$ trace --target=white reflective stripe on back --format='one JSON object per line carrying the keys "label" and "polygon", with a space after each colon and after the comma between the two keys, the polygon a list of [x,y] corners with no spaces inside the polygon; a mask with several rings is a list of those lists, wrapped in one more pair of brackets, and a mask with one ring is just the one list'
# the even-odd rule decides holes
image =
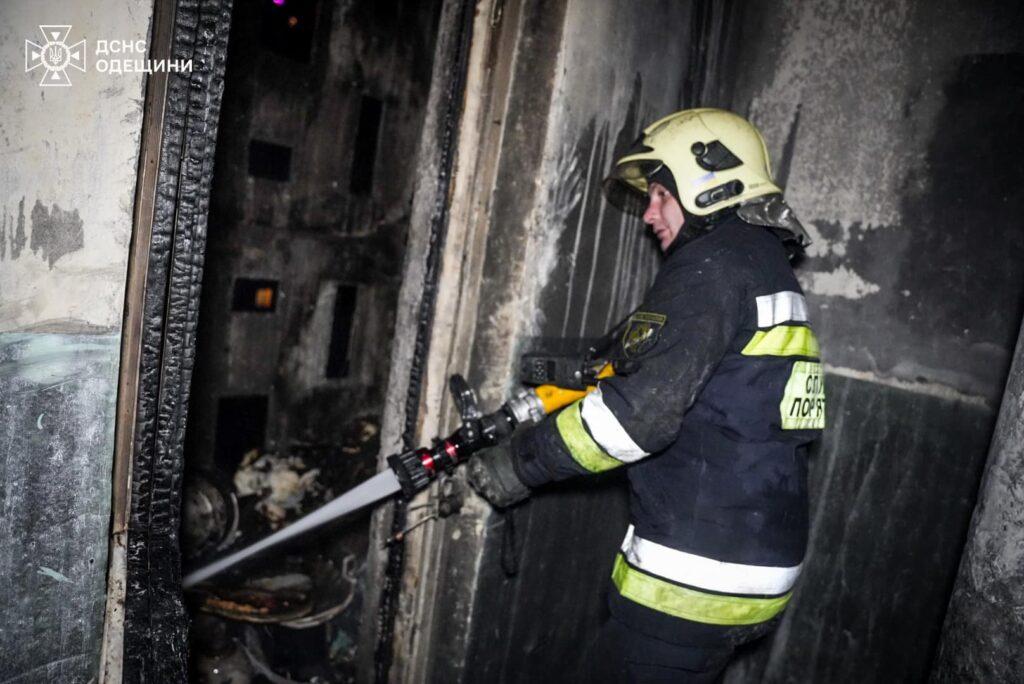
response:
{"label": "white reflective stripe on back", "polygon": [[770,327],[788,321],[795,321],[806,322],[808,318],[806,302],[804,296],[796,292],[785,291],[767,295],[755,297],[758,313],[758,328]]}
{"label": "white reflective stripe on back", "polygon": [[628,463],[636,461],[649,455],[635,443],[612,412],[604,403],[602,392],[599,385],[595,390],[588,394],[584,399],[581,406],[581,415],[585,425],[593,438],[602,449],[615,459]]}
{"label": "white reflective stripe on back", "polygon": [[780,595],[788,591],[794,584],[801,570],[801,565],[790,567],[758,566],[724,562],[674,549],[636,536],[634,526],[630,524],[621,548],[630,564],[651,574],[695,588],[733,594]]}

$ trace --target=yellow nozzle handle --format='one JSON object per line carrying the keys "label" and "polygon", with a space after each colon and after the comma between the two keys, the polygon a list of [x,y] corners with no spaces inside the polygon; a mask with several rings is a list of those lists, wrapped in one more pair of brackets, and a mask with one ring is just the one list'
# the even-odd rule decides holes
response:
{"label": "yellow nozzle handle", "polygon": [[[548,384],[536,387],[535,391],[547,415],[572,403],[594,390],[596,386],[588,386],[586,390],[578,390],[562,388],[555,385]],[[600,379],[615,375],[612,364],[608,363],[603,366],[596,378]]]}

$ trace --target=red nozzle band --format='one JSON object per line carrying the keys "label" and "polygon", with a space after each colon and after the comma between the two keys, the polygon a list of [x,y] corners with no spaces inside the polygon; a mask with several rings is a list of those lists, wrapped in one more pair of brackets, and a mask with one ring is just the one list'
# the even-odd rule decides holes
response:
{"label": "red nozzle band", "polygon": [[435,472],[435,460],[430,450],[426,449],[420,449],[417,453],[424,468],[432,474]]}
{"label": "red nozzle band", "polygon": [[453,463],[458,463],[458,451],[456,446],[450,441],[444,441],[444,449],[447,454],[451,459]]}

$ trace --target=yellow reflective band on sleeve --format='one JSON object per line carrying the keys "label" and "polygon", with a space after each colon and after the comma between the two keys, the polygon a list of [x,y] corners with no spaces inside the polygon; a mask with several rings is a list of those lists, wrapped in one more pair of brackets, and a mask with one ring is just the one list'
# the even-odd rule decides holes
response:
{"label": "yellow reflective band on sleeve", "polygon": [[783,430],[824,430],[826,404],[822,365],[818,362],[796,361],[786,385],[780,407],[781,426]]}
{"label": "yellow reflective band on sleeve", "polygon": [[607,454],[590,436],[583,425],[581,413],[581,400],[575,402],[565,409],[557,416],[556,423],[560,434],[574,460],[583,468],[594,473],[605,471],[623,465],[623,463]]}
{"label": "yellow reflective band on sleeve", "polygon": [[752,625],[771,619],[785,608],[793,592],[772,598],[757,598],[712,594],[680,586],[643,572],[629,565],[620,552],[616,558],[612,576],[614,584],[623,597],[657,611],[688,620],[709,624],[726,625]]}
{"label": "yellow reflective band on sleeve", "polygon": [[741,352],[743,355],[758,356],[795,356],[818,357],[820,353],[818,341],[810,328],[802,326],[794,326],[778,325],[766,331],[757,331]]}

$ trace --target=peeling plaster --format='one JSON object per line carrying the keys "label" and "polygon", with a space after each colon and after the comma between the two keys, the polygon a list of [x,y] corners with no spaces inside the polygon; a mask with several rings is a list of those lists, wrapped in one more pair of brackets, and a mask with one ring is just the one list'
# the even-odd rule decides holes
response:
{"label": "peeling plaster", "polygon": [[[556,109],[549,121],[548,146],[536,180],[547,187],[526,221],[527,237],[524,282],[532,283],[515,299],[506,301],[491,319],[501,325],[497,330],[513,330],[512,321],[519,320],[519,340],[538,335],[546,320],[539,300],[559,267],[570,271],[566,301],[575,301],[573,277],[577,270],[590,274],[585,292],[580,293],[582,312],[577,326],[570,326],[570,313],[580,313],[566,308],[561,325],[562,337],[579,337],[586,334],[584,327],[591,302],[590,296],[597,274],[595,266],[607,202],[602,196],[601,181],[607,174],[615,152],[616,136],[610,132],[622,130],[630,117],[629,103],[642,98],[639,82],[633,74],[615,74],[612,101],[617,105],[604,120],[592,118],[584,125],[568,106]],[[648,264],[637,258],[644,228],[638,218],[622,215],[617,223],[620,237],[628,230],[630,239],[620,239],[613,282],[614,295],[605,319],[610,323],[618,310],[631,305],[641,296],[650,278],[636,277],[636,269],[646,270],[652,278],[657,268],[656,257]],[[565,76],[569,69],[561,68],[553,97],[554,102],[578,101],[574,93],[569,93]],[[570,254],[560,254],[559,245],[565,231],[575,231]],[[580,147],[582,130],[594,131],[588,150]],[[580,263],[582,253],[593,246],[589,263]],[[564,45],[559,61],[568,59]],[[641,122],[654,117],[640,114]],[[579,89],[579,81],[572,84]]]}
{"label": "peeling plaster", "polygon": [[[567,230],[569,216],[584,199],[583,176],[575,150],[567,143],[563,143],[556,154],[545,155],[536,183],[547,185],[547,193],[525,220],[527,241],[522,282],[531,286],[517,289],[515,295],[501,300],[488,317],[487,326],[480,331],[481,336],[493,338],[490,344],[501,341],[506,345],[514,344],[508,331],[517,331],[520,339],[536,334],[545,319],[538,300],[555,270],[561,263],[558,244],[563,231]],[[514,381],[514,374],[505,377],[496,373],[486,376],[480,388],[481,398],[499,398],[507,396]],[[514,363],[517,355],[510,349],[508,357]],[[561,182],[549,183],[544,179],[559,178]]]}
{"label": "peeling plaster", "polygon": [[[557,155],[544,160],[541,177],[559,180],[548,184],[546,193],[528,220],[528,253],[532,256],[526,261],[527,273],[526,282],[535,283],[513,315],[521,315],[528,312],[524,334],[533,335],[539,331],[544,315],[538,301],[541,294],[561,262],[558,246],[562,233],[569,228],[569,218],[580,205],[585,202],[589,192],[593,191],[592,163],[596,145],[589,152],[590,163],[585,176],[579,164],[580,155],[564,141]],[[575,268],[583,226],[584,213],[580,212],[579,222],[575,226],[575,248],[569,268]]]}
{"label": "peeling plaster", "polygon": [[866,281],[859,275],[846,266],[840,266],[828,272],[813,272],[799,273],[798,278],[802,287],[806,292],[823,296],[841,297],[849,299],[861,299],[871,294],[879,292],[881,286]]}

